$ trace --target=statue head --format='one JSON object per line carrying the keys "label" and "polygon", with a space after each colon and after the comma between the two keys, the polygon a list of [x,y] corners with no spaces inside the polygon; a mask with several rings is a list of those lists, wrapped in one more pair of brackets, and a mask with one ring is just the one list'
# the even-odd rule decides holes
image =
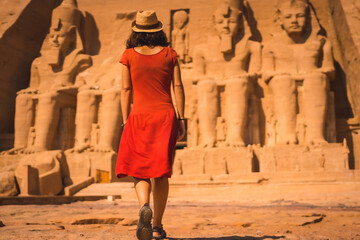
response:
{"label": "statue head", "polygon": [[77,34],[79,30],[82,15],[80,11],[78,10],[76,0],[64,0],[60,6],[55,9],[52,14],[52,18],[49,36],[50,53],[47,55],[48,63],[53,66],[56,66],[60,65],[63,59],[67,54],[67,52],[75,47],[77,39]]}
{"label": "statue head", "polygon": [[277,11],[278,11],[280,23],[282,27],[291,38],[296,38],[300,37],[304,35],[308,24],[310,19],[310,11],[309,6],[307,0],[287,0],[280,4]]}
{"label": "statue head", "polygon": [[173,16],[174,25],[176,29],[181,29],[185,26],[188,21],[188,13],[186,11],[182,10],[178,11],[176,11]]}
{"label": "statue head", "polygon": [[219,36],[221,40],[221,52],[226,53],[232,53],[232,43],[234,39],[238,34],[240,30],[243,25],[242,20],[243,22],[242,14],[243,14],[241,10],[242,2],[238,0],[225,0],[220,6],[213,14],[213,18],[216,31]]}

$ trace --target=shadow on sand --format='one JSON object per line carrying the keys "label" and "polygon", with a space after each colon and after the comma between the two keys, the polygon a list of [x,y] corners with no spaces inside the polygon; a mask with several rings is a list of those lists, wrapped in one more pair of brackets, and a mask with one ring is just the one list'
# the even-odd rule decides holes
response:
{"label": "shadow on sand", "polygon": [[285,236],[269,236],[265,235],[267,236],[256,237],[248,236],[231,236],[219,237],[201,238],[167,238],[165,239],[172,240],[255,240],[274,239],[285,239]]}

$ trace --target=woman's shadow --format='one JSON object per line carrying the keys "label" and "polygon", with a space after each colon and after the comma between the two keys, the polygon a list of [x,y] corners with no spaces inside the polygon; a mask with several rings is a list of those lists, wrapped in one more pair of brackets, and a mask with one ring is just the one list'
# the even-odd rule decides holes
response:
{"label": "woman's shadow", "polygon": [[259,237],[245,236],[233,236],[219,237],[201,238],[166,238],[169,240],[255,240],[274,239],[285,239],[285,236],[270,236],[266,235],[264,236]]}

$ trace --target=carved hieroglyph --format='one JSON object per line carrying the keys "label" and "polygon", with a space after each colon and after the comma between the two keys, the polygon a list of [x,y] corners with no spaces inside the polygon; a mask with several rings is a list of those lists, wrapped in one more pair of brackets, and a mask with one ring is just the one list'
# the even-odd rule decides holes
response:
{"label": "carved hieroglyph", "polygon": [[199,125],[199,140],[198,144],[202,147],[209,147],[220,146],[221,142],[225,142],[227,146],[245,146],[244,134],[247,118],[249,96],[252,92],[254,81],[260,68],[261,50],[260,43],[250,40],[251,34],[243,10],[244,6],[242,1],[224,1],[213,14],[213,21],[217,35],[209,37],[206,46],[197,46],[194,55],[194,67],[196,72],[199,76],[197,86],[197,113]]}
{"label": "carved hieroglyph", "polygon": [[[299,142],[299,127],[304,128],[305,138],[305,142],[312,144],[327,142],[324,137],[327,114],[333,107],[329,102],[329,80],[334,79],[334,70],[331,44],[322,33],[319,24],[314,24],[314,20],[307,0],[284,0],[279,2],[277,12],[282,31],[274,36],[274,39],[268,43],[264,43],[262,76],[264,81],[269,84],[270,89],[273,101],[273,110],[276,121],[274,132],[276,136],[276,144],[295,144]],[[304,116],[304,123],[299,123],[298,111]],[[329,119],[333,121],[327,125],[334,124],[334,119]]]}
{"label": "carved hieroglyph", "polygon": [[179,60],[183,63],[187,63],[191,62],[191,58],[189,54],[190,33],[189,32],[188,26],[189,18],[188,13],[184,10],[179,10],[174,13],[172,17],[173,23],[172,30],[171,34],[172,46],[175,49],[179,56]]}

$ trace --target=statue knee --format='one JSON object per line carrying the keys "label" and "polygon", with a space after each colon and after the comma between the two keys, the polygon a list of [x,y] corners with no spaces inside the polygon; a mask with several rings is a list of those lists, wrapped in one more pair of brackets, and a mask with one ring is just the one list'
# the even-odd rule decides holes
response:
{"label": "statue knee", "polygon": [[93,96],[95,95],[94,90],[89,90],[88,89],[80,91],[77,95],[77,100],[81,102],[86,102],[90,101]]}
{"label": "statue knee", "polygon": [[306,91],[312,89],[310,88],[323,89],[328,89],[328,80],[326,75],[321,73],[311,73],[306,76],[303,83],[304,89]]}
{"label": "statue knee", "polygon": [[272,91],[275,95],[280,94],[286,93],[290,93],[295,92],[296,88],[296,85],[295,80],[288,75],[279,75],[281,76],[276,76],[271,80],[269,84]]}
{"label": "statue knee", "polygon": [[217,85],[215,81],[211,80],[203,80],[198,83],[198,87],[201,92],[213,92],[217,90]]}
{"label": "statue knee", "polygon": [[276,81],[287,82],[292,81],[292,79],[290,75],[277,75],[275,76],[274,76],[270,82],[278,82]]}
{"label": "statue knee", "polygon": [[39,102],[41,102],[43,104],[51,104],[55,102],[56,102],[57,99],[59,95],[59,93],[55,91],[50,92],[44,93],[39,95]]}
{"label": "statue knee", "polygon": [[19,107],[28,105],[29,101],[32,101],[32,97],[31,96],[33,95],[27,94],[19,94],[18,96],[17,94],[16,101],[16,106]]}
{"label": "statue knee", "polygon": [[229,89],[229,87],[231,88],[233,87],[237,89],[244,89],[244,90],[248,88],[249,84],[249,82],[247,78],[233,78],[235,79],[231,79],[227,80],[226,85]]}
{"label": "statue knee", "polygon": [[112,88],[105,90],[103,93],[104,98],[115,99],[118,97],[120,97],[121,93],[121,89],[119,88]]}

